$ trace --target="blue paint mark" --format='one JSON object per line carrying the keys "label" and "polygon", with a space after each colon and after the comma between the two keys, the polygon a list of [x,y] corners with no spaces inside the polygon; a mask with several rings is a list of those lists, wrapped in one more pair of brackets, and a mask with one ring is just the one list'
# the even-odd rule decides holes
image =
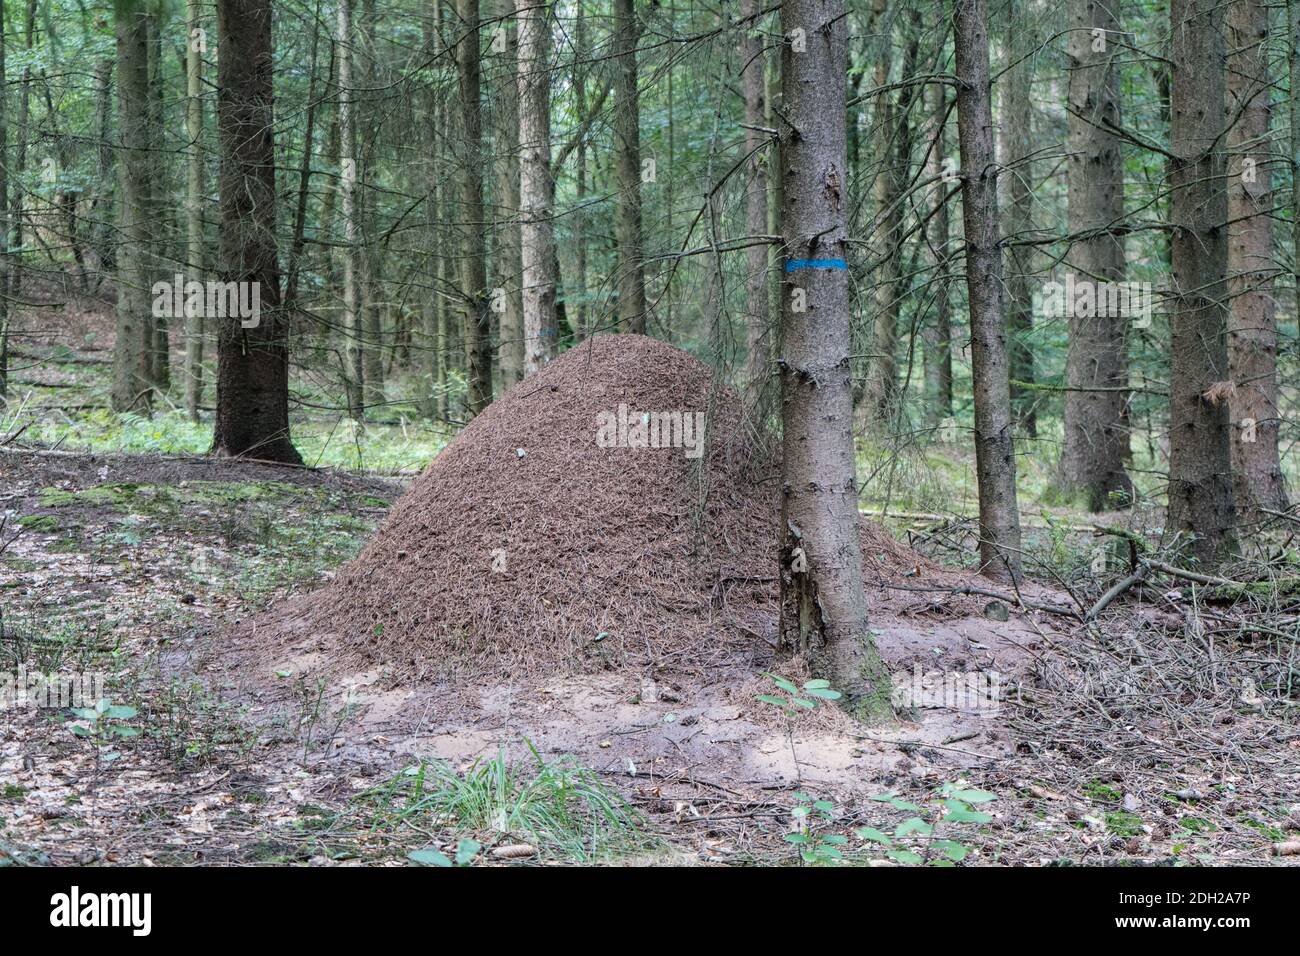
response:
{"label": "blue paint mark", "polygon": [[785,266],[785,272],[789,273],[806,269],[818,269],[847,270],[847,264],[843,258],[829,258],[827,259],[795,259],[787,260]]}

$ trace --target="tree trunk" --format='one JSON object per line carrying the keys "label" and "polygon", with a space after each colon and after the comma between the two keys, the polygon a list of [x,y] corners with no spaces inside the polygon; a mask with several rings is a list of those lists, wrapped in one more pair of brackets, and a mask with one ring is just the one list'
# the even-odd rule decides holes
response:
{"label": "tree trunk", "polygon": [[[935,304],[933,318],[922,329],[926,406],[926,426],[932,429],[940,427],[952,414],[951,305],[947,275],[951,267],[952,251],[950,244],[947,196],[950,187],[943,177],[946,154],[946,125],[949,106],[944,85],[937,83],[929,85],[927,111],[931,117],[933,132],[927,166],[927,178],[935,181],[932,187],[933,215],[930,221],[928,241],[933,251],[935,274],[933,287]],[[943,0],[937,0],[938,24],[945,24]]]}
{"label": "tree trunk", "polygon": [[556,252],[553,221],[554,183],[551,175],[549,42],[551,9],[548,0],[517,0],[519,23],[518,86],[519,99],[520,201],[522,224],[523,322],[526,350],[525,374],[531,374],[555,356],[558,329],[556,315]]}
{"label": "tree trunk", "polygon": [[[1013,241],[1027,239],[1032,230],[1033,187],[1032,90],[1034,52],[1037,44],[1032,32],[1033,12],[1027,9],[1024,0],[1014,0],[1008,15],[1011,22],[1008,70],[1001,76],[1005,135],[1003,157],[1007,187],[1006,235]],[[1012,245],[1007,248],[1006,267],[1008,329],[1010,337],[1010,367],[1012,407],[1016,422],[1029,438],[1037,437],[1034,382],[1034,362],[1029,340],[1033,325],[1033,303],[1030,287],[1033,260],[1032,247]]]}
{"label": "tree trunk", "polygon": [[1228,135],[1228,147],[1234,161],[1228,177],[1228,348],[1229,370],[1235,387],[1228,406],[1236,433],[1230,447],[1237,511],[1244,522],[1254,523],[1262,516],[1259,509],[1284,510],[1288,503],[1278,453],[1280,416],[1277,370],[1278,339],[1273,288],[1274,252],[1270,214],[1274,200],[1271,171],[1268,35],[1268,7],[1258,0],[1237,0],[1228,7],[1227,114],[1239,117]]}
{"label": "tree trunk", "polygon": [[273,42],[270,0],[218,0],[218,126],[220,143],[221,281],[254,284],[261,297],[255,325],[227,317],[219,320],[216,418],[212,453],[219,455],[238,455],[289,463],[302,463],[290,440],[288,412],[288,321],[280,307],[280,284],[276,240],[276,201],[272,103]]}
{"label": "tree trunk", "polygon": [[497,0],[501,21],[497,27],[504,42],[504,48],[497,57],[495,86],[496,192],[495,203],[498,221],[497,284],[504,294],[499,300],[503,309],[499,314],[499,363],[502,388],[508,388],[524,377],[529,334],[524,320],[525,299],[521,244],[524,227],[521,223],[521,141],[524,103],[519,99],[523,92],[520,57],[523,40],[523,16],[532,3],[521,3],[518,21],[518,38],[512,35],[506,24],[515,20],[515,0]]}
{"label": "tree trunk", "polygon": [[616,220],[618,308],[619,326],[622,331],[645,334],[647,326],[647,302],[645,288],[641,207],[642,166],[639,129],[640,118],[637,61],[638,26],[634,0],[613,0],[614,24],[615,91],[616,95],[613,123],[617,198]]}
{"label": "tree trunk", "polygon": [[[363,367],[362,395],[365,407],[379,409],[382,414],[386,403],[384,364],[383,359],[386,341],[381,285],[385,257],[379,255],[376,244],[378,192],[361,189],[355,195],[361,246],[359,261],[361,268],[358,279],[362,332],[360,343]],[[375,0],[364,0],[355,35],[362,65],[361,85],[369,98],[378,87],[375,43],[376,13]],[[356,165],[358,181],[363,185],[372,182],[378,136],[378,120],[372,109],[354,111],[354,123],[364,120],[354,138],[360,153]]]}
{"label": "tree trunk", "polygon": [[[1068,230],[1071,235],[1087,234],[1073,242],[1066,261],[1078,281],[1113,283],[1125,282],[1126,266],[1123,236],[1105,231],[1124,222],[1124,175],[1119,136],[1112,132],[1121,122],[1118,61],[1123,56],[1121,25],[1114,6],[1104,0],[1070,0],[1069,69]],[[1131,500],[1133,488],[1124,466],[1129,456],[1129,433],[1125,412],[1128,399],[1127,338],[1132,316],[1102,314],[1109,310],[1095,309],[1095,315],[1074,315],[1071,308],[1064,403],[1064,438],[1058,479],[1063,490],[1084,492],[1090,512],[1103,511]]]}
{"label": "tree trunk", "polygon": [[1172,47],[1171,131],[1170,216],[1174,230],[1172,241],[1173,297],[1171,324],[1169,504],[1167,530],[1193,538],[1188,553],[1204,564],[1212,566],[1234,549],[1235,510],[1231,477],[1225,294],[1227,196],[1222,184],[1225,171],[1221,137],[1225,130],[1223,8],[1214,0],[1171,0]]}
{"label": "tree trunk", "polygon": [[461,236],[461,291],[465,302],[462,332],[467,369],[467,413],[472,416],[483,410],[492,399],[492,383],[485,253],[482,154],[480,19],[479,0],[456,0],[459,23],[454,26],[459,39],[456,50],[460,104],[459,169]]}
{"label": "tree trunk", "polygon": [[[171,211],[172,197],[164,148],[164,122],[160,14],[155,12],[148,19],[148,127],[147,140],[150,145],[145,157],[152,167],[149,179],[148,213],[150,238],[147,266],[151,280],[163,275],[164,264],[173,264],[178,253],[172,248],[173,226]],[[165,396],[170,389],[170,324],[167,312],[159,311],[152,314],[150,377],[158,394]]]}
{"label": "tree trunk", "polygon": [[759,428],[766,416],[765,395],[771,378],[768,251],[767,245],[752,238],[766,234],[768,226],[767,135],[762,131],[766,124],[766,59],[763,34],[759,17],[761,10],[758,0],[742,0],[741,9],[743,35],[739,50],[742,69],[742,86],[744,102],[745,148],[748,159],[745,186],[745,212],[746,232],[752,244],[746,248],[745,261],[746,316],[745,322],[746,350],[744,381],[744,404],[752,424]]}
{"label": "tree trunk", "polygon": [[363,342],[364,334],[359,288],[363,267],[358,225],[355,101],[353,85],[353,33],[351,0],[338,0],[337,23],[338,120],[340,213],[343,221],[344,243],[342,285],[342,333],[344,337],[343,376],[346,401],[350,417],[359,422],[364,420],[364,388],[365,374]]}
{"label": "tree trunk", "polygon": [[[787,40],[783,55],[784,112],[791,125],[783,144],[785,271],[781,373],[783,434],[781,552],[781,631],[783,643],[809,656],[814,671],[844,694],[849,711],[867,720],[891,716],[889,675],[870,637],[863,576],[853,438],[847,255],[846,108],[847,31],[843,0],[782,0],[780,25]],[[795,52],[794,44],[806,45],[805,52]]]}
{"label": "tree trunk", "polygon": [[982,573],[997,579],[1019,579],[1021,566],[1020,531],[1015,480],[1016,470],[1009,386],[1009,354],[1002,308],[1003,279],[1001,253],[998,247],[997,170],[994,155],[986,7],[985,0],[956,0],[954,22],[959,146],[961,158],[966,271],[971,331],[972,382],[975,416],[976,467],[980,517],[980,565]]}
{"label": "tree trunk", "polygon": [[151,402],[150,355],[153,347],[150,292],[146,267],[151,228],[148,215],[151,165],[148,155],[148,99],[149,95],[147,14],[122,7],[117,12],[115,25],[118,67],[119,130],[121,148],[117,264],[116,334],[111,402],[114,411],[149,411]]}
{"label": "tree trunk", "polygon": [[[186,76],[187,86],[186,115],[186,130],[189,141],[187,155],[186,229],[187,239],[187,272],[198,280],[205,278],[206,263],[204,251],[202,209],[204,193],[203,128],[202,84],[203,80],[203,53],[206,48],[201,25],[202,10],[200,0],[187,0]],[[186,350],[185,355],[186,386],[185,397],[186,408],[191,420],[197,422],[203,386],[204,309],[187,309],[185,317]]]}
{"label": "tree trunk", "polygon": [[[10,270],[8,249],[0,251],[0,408],[7,407],[8,399],[9,309],[10,290],[9,285]],[[7,237],[9,233],[8,212],[8,119],[7,98],[0,93],[0,237]],[[7,19],[5,15],[4,4],[0,1],[0,90],[7,89],[6,54],[7,46],[6,33]]]}

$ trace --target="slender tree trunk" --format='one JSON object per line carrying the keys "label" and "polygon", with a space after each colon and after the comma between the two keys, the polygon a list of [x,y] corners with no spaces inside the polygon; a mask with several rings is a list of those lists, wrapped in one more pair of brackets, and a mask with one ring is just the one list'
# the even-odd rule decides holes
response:
{"label": "slender tree trunk", "polygon": [[[926,423],[929,428],[937,428],[952,415],[951,305],[947,275],[951,267],[952,252],[950,244],[947,196],[950,185],[943,179],[944,163],[947,157],[946,125],[948,106],[945,85],[936,83],[928,88],[928,109],[933,127],[933,138],[927,163],[927,178],[936,180],[932,188],[933,215],[930,220],[928,241],[932,249],[936,276],[933,285],[935,304],[933,319],[923,327],[926,409]],[[938,0],[939,24],[944,23],[943,0]]]}
{"label": "slender tree trunk", "polygon": [[[17,134],[15,147],[15,183],[9,198],[12,205],[9,209],[8,224],[10,231],[3,235],[12,237],[9,242],[13,254],[8,263],[7,284],[3,292],[21,299],[23,282],[24,193],[23,180],[26,170],[27,149],[29,138],[30,96],[30,65],[22,68],[17,123]],[[27,0],[25,7],[24,34],[26,51],[30,57],[34,42],[34,30],[36,11],[36,0]],[[3,333],[4,373],[7,383],[9,324],[6,320]],[[7,95],[7,91],[0,91],[0,95]]]}
{"label": "slender tree trunk", "polygon": [[[188,273],[201,281],[206,274],[203,232],[204,165],[202,144],[203,136],[203,53],[206,48],[202,25],[202,9],[200,0],[187,0],[186,76],[187,86],[186,115],[186,131],[188,135],[186,217]],[[186,387],[185,395],[186,409],[192,420],[197,422],[203,386],[204,309],[187,309],[185,317],[186,350],[185,355]]]}
{"label": "slender tree trunk", "polygon": [[618,300],[619,325],[622,331],[645,334],[647,326],[647,301],[645,288],[641,208],[642,198],[642,166],[639,129],[640,119],[637,56],[639,31],[634,0],[613,0],[614,24],[615,91],[616,95],[613,124],[616,182],[618,194],[616,221]]}
{"label": "slender tree trunk", "polygon": [[[383,410],[386,403],[384,357],[386,342],[382,289],[382,275],[385,258],[379,254],[376,244],[378,232],[377,206],[379,197],[377,192],[361,189],[356,192],[358,227],[361,235],[360,268],[358,279],[362,333],[360,343],[364,372],[362,390],[365,407]],[[368,99],[379,85],[375,39],[377,14],[375,0],[364,0],[355,35],[361,60],[361,83]],[[361,109],[354,112],[354,123],[359,127],[353,136],[360,153],[357,163],[357,178],[364,185],[372,182],[379,134],[378,119],[373,110]]]}
{"label": "slender tree trunk", "polygon": [[[585,207],[588,179],[588,156],[586,130],[579,129],[575,151],[575,208],[573,212],[573,235],[577,284],[572,316],[576,339],[580,341],[590,334],[589,307],[587,303],[588,255],[587,217]],[[573,72],[574,100],[579,116],[586,118],[588,108],[587,97],[588,58],[590,54],[587,20],[583,0],[576,0],[575,19],[575,64]]]}
{"label": "slender tree trunk", "polygon": [[[8,365],[10,317],[9,308],[10,293],[9,280],[10,275],[9,252],[7,249],[0,251],[0,409],[8,406]],[[0,238],[9,236],[8,212],[8,114],[7,97],[0,92]],[[7,24],[3,2],[0,2],[0,91],[7,90],[6,56],[7,46],[6,28]]]}
{"label": "slender tree trunk", "polygon": [[353,84],[353,33],[351,0],[338,0],[336,57],[338,78],[339,205],[343,222],[342,331],[344,337],[343,376],[346,399],[350,417],[359,422],[364,420],[364,388],[365,374],[363,342],[364,334],[359,288],[363,267],[358,224],[355,95]]}
{"label": "slender tree trunk", "polygon": [[147,14],[121,7],[116,14],[116,31],[118,74],[119,131],[121,147],[117,263],[116,335],[111,403],[114,411],[149,411],[151,398],[150,354],[153,349],[150,295],[146,266],[151,230],[148,216],[151,164],[148,157],[148,99],[149,95]]}
{"label": "slender tree trunk", "polygon": [[864,586],[854,454],[848,280],[846,105],[847,27],[842,0],[782,0],[781,32],[805,48],[800,53],[788,39],[783,53],[784,111],[791,125],[783,144],[785,271],[781,373],[783,434],[781,550],[781,630],[783,641],[808,655],[815,672],[844,694],[849,710],[864,719],[883,719],[891,715],[889,675],[871,639]]}
{"label": "slender tree trunk", "polygon": [[1292,176],[1292,220],[1293,306],[1300,313],[1300,214],[1296,214],[1295,210],[1300,210],[1300,0],[1287,0],[1287,22],[1288,44],[1290,164]]}
{"label": "slender tree trunk", "polygon": [[[1123,56],[1121,25],[1115,5],[1104,0],[1070,0],[1068,154],[1068,232],[1087,236],[1073,242],[1067,262],[1077,280],[1099,284],[1125,282],[1126,268],[1123,235],[1107,232],[1124,221],[1124,172],[1119,137],[1113,132],[1121,123],[1118,59]],[[1090,511],[1102,511],[1131,500],[1133,488],[1124,466],[1129,454],[1129,430],[1124,411],[1128,401],[1127,340],[1131,315],[1111,315],[1107,309],[1093,309],[1094,314],[1077,315],[1071,308],[1064,403],[1064,439],[1058,480],[1063,490],[1084,492]]]}
{"label": "slender tree trunk", "polygon": [[554,357],[558,329],[556,317],[556,253],[553,218],[555,185],[551,174],[549,49],[551,8],[548,0],[517,0],[519,25],[518,69],[520,172],[519,189],[522,223],[523,323],[526,346],[525,374],[530,374]]}
{"label": "slender tree trunk", "polygon": [[[1031,25],[1032,14],[1024,0],[1014,0],[1008,16],[1011,22],[1008,71],[1002,75],[1005,142],[1004,163],[1009,169],[1004,174],[1008,183],[1007,194],[1006,235],[1013,240],[1025,240],[1032,231],[1033,187],[1032,88],[1035,41]],[[1013,414],[1020,428],[1032,439],[1037,433],[1034,389],[1034,363],[1029,341],[1033,325],[1030,275],[1034,267],[1031,246],[1009,246],[1006,258],[1007,309],[1010,338],[1010,371]]]}
{"label": "slender tree trunk", "polygon": [[[743,36],[740,46],[745,127],[745,152],[749,156],[745,186],[745,217],[747,234],[752,237],[766,234],[768,226],[768,196],[767,157],[765,153],[766,99],[766,58],[761,24],[757,18],[761,11],[759,0],[742,0],[741,8]],[[746,317],[746,354],[744,378],[744,403],[752,424],[759,426],[765,416],[764,398],[771,378],[768,251],[767,244],[755,242],[747,248],[745,258]]]}
{"label": "slender tree trunk", "polygon": [[[147,118],[149,147],[144,157],[150,164],[148,210],[150,240],[147,250],[147,271],[151,281],[162,275],[164,263],[174,260],[176,253],[171,247],[173,225],[170,213],[171,193],[163,148],[164,130],[160,12],[148,17],[148,77],[149,89]],[[165,396],[170,388],[170,325],[167,310],[156,310],[151,318],[149,373],[156,392]]]}
{"label": "slender tree trunk", "polygon": [[1231,476],[1225,293],[1227,196],[1223,186],[1225,169],[1221,137],[1225,131],[1223,7],[1215,0],[1171,0],[1172,47],[1171,134],[1170,215],[1174,229],[1172,241],[1173,293],[1171,327],[1169,499],[1167,529],[1194,539],[1187,551],[1199,561],[1211,566],[1233,550],[1236,517]]}
{"label": "slender tree trunk", "polygon": [[483,410],[492,399],[492,383],[485,251],[482,152],[480,17],[479,0],[457,0],[458,23],[456,29],[459,39],[456,50],[460,105],[459,169],[461,233],[461,290],[465,304],[462,332],[467,368],[467,413],[472,416]]}
{"label": "slender tree trunk", "polygon": [[221,219],[220,270],[222,282],[255,283],[261,298],[256,322],[220,319],[218,335],[217,408],[212,452],[218,455],[238,455],[289,463],[302,463],[291,441],[288,416],[289,324],[282,310],[276,239],[276,201],[272,103],[272,69],[274,57],[270,0],[217,0],[218,64],[218,125],[221,157],[220,184]]}
{"label": "slender tree trunk", "polygon": [[[493,43],[494,59],[493,107],[496,177],[495,201],[498,243],[496,258],[495,281],[502,294],[493,293],[494,308],[499,309],[499,368],[502,388],[508,388],[524,377],[527,334],[524,322],[524,300],[521,243],[521,128],[523,103],[519,100],[522,90],[519,60],[525,11],[532,4],[523,4],[517,21],[515,13],[516,0],[495,0],[500,21],[496,28],[500,40]],[[517,22],[518,36],[509,29],[510,22]]]}
{"label": "slender tree trunk", "polygon": [[959,148],[961,157],[966,270],[970,318],[977,477],[980,517],[980,571],[994,579],[1019,578],[1021,565],[1020,530],[1015,479],[1016,468],[1009,386],[1009,352],[1002,307],[1002,260],[998,246],[997,169],[994,156],[986,0],[955,0],[954,39],[956,62]]}
{"label": "slender tree trunk", "polygon": [[1260,0],[1235,0],[1228,8],[1227,112],[1239,117],[1227,136],[1233,164],[1228,177],[1228,288],[1230,303],[1228,322],[1228,360],[1234,390],[1229,405],[1235,432],[1231,454],[1237,510],[1242,521],[1253,523],[1262,517],[1260,509],[1285,510],[1287,499],[1278,453],[1280,415],[1277,371],[1278,340],[1273,281],[1275,255],[1270,215],[1275,199],[1272,190],[1268,45],[1268,7]]}

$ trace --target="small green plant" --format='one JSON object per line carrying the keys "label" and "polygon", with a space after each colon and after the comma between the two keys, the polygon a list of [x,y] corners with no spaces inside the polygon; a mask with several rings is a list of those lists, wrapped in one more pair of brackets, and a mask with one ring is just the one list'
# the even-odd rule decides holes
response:
{"label": "small green plant", "polygon": [[806,793],[798,792],[794,795],[797,802],[792,811],[797,829],[784,837],[785,841],[797,847],[803,863],[810,865],[836,864],[844,860],[842,848],[849,842],[844,835],[819,833],[813,828],[817,822],[829,824],[835,820],[834,805],[831,801],[814,799]]}
{"label": "small green plant", "polygon": [[482,845],[471,839],[460,839],[457,844],[454,857],[454,861],[436,847],[431,847],[413,851],[408,854],[408,859],[419,865],[441,867],[467,867],[482,849]]}
{"label": "small green plant", "polygon": [[[859,838],[882,846],[891,860],[910,865],[953,866],[966,858],[971,850],[964,842],[948,837],[935,839],[937,828],[963,824],[983,824],[992,821],[992,815],[974,809],[972,805],[986,803],[996,799],[996,795],[985,791],[963,788],[946,783],[936,794],[937,806],[928,809],[889,793],[873,796],[871,800],[887,803],[896,809],[913,814],[895,827],[892,836],[874,827],[862,827],[855,832]],[[921,840],[925,841],[918,852],[912,845]]]}
{"label": "small green plant", "polygon": [[93,785],[97,789],[102,764],[116,761],[122,755],[118,751],[108,749],[114,741],[139,736],[140,729],[123,723],[137,717],[137,709],[124,705],[114,705],[109,698],[101,698],[93,707],[72,709],[72,714],[77,719],[71,726],[71,731],[75,736],[88,740],[92,745],[95,759]]}
{"label": "small green plant", "polygon": [[788,716],[792,716],[800,710],[814,710],[820,700],[838,700],[842,695],[837,691],[830,689],[830,683],[823,679],[815,679],[807,681],[800,687],[787,679],[764,671],[763,675],[771,680],[783,694],[762,694],[757,696],[758,700],[779,708]]}

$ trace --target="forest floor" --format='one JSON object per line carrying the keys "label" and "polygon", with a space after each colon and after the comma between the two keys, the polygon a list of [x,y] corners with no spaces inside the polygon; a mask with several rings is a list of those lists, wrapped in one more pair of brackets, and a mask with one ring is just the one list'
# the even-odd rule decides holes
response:
{"label": "forest floor", "polygon": [[[812,836],[856,862],[887,862],[886,847],[855,835],[864,826],[887,832],[912,815],[933,821],[945,783],[992,793],[988,823],[946,823],[899,838],[892,848],[927,855],[938,837],[960,842],[965,863],[1267,863],[1273,846],[1295,839],[1300,740],[1293,706],[1242,689],[1272,652],[1295,653],[1257,639],[1215,637],[1214,607],[1200,608],[1209,644],[1188,646],[1183,602],[1123,608],[1092,630],[1067,617],[958,592],[872,594],[879,642],[896,667],[999,670],[1010,692],[996,712],[917,707],[891,726],[864,731],[827,708],[790,718],[757,699],[775,688],[758,674],[772,663],[762,644],[748,669],[571,675],[525,685],[392,687],[368,673],[316,680],[310,636],[276,660],[258,662],[217,641],[227,624],[281,603],[352,556],[403,488],[391,479],[201,459],[0,451],[0,484],[9,516],[0,543],[4,667],[103,672],[111,701],[134,712],[119,722],[139,735],[78,738],[66,713],[33,708],[6,712],[0,742],[0,859],[58,863],[399,863],[433,845],[449,852],[463,838],[524,861],[799,862],[786,837],[809,806]],[[557,825],[551,843],[490,825],[466,829],[450,812],[406,812],[434,772],[469,779],[491,767],[532,777],[539,766],[628,801],[624,822],[573,838]],[[1022,592],[1026,603],[1054,603],[1067,597],[1037,587]]]}
{"label": "forest floor", "polygon": [[[90,315],[79,339],[33,336],[21,342],[15,404],[0,426],[0,671],[101,673],[112,710],[95,719],[52,708],[13,708],[0,713],[0,863],[401,865],[457,859],[516,865],[576,862],[799,864],[807,851],[817,862],[1007,864],[1287,864],[1300,858],[1300,731],[1293,682],[1300,669],[1295,597],[1268,591],[1229,596],[1179,579],[1153,577],[1085,624],[1081,612],[1129,571],[1120,547],[1102,573],[1086,573],[1098,547],[1094,525],[1156,521],[1154,505],[1121,517],[1082,515],[1060,504],[1025,507],[1032,583],[1013,593],[963,572],[971,548],[970,456],[864,452],[864,470],[896,537],[947,567],[915,590],[907,575],[870,588],[876,641],[906,684],[917,674],[998,674],[998,706],[903,706],[893,725],[863,729],[829,706],[781,708],[808,678],[777,662],[763,634],[741,653],[653,670],[599,669],[527,680],[408,685],[380,672],[322,667],[327,635],[294,631],[295,610],[362,547],[413,478],[448,436],[401,414],[356,434],[323,415],[294,428],[311,470],[201,458],[206,433],[174,410],[126,421],[106,413],[103,315]],[[257,645],[258,622],[279,622],[271,649]]]}

